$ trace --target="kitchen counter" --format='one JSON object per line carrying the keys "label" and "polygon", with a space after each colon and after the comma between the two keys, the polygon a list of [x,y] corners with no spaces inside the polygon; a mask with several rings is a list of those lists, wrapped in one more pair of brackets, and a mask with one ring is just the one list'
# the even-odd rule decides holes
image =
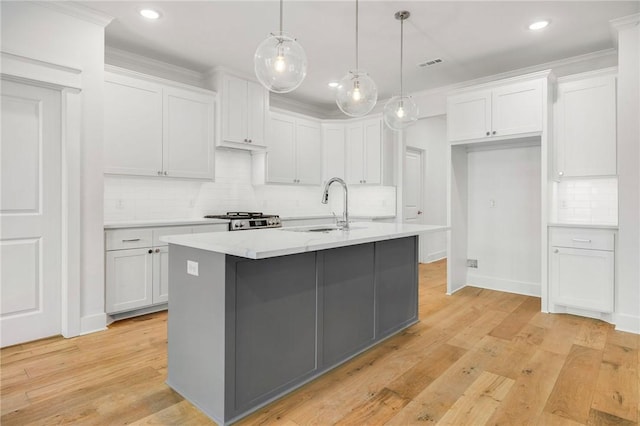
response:
{"label": "kitchen counter", "polygon": [[548,227],[553,227],[574,228],[597,229],[606,229],[617,230],[619,225],[596,224],[592,224],[560,223],[548,223]]}
{"label": "kitchen counter", "polygon": [[188,219],[168,219],[146,220],[137,220],[117,221],[105,222],[104,229],[120,229],[131,228],[154,227],[172,226],[193,225],[200,225],[224,223],[229,223],[229,220],[225,219],[190,218]]}
{"label": "kitchen counter", "polygon": [[296,232],[303,227],[297,227],[230,232],[226,233],[211,233],[187,235],[165,236],[160,239],[171,244],[178,245],[253,259],[260,259],[327,249],[424,234],[449,230],[447,226],[364,222],[352,223],[350,231],[310,232]]}
{"label": "kitchen counter", "polygon": [[376,223],[353,223],[351,231],[297,232],[291,230],[299,227],[162,237],[169,245],[168,385],[222,426],[231,424],[272,401],[286,394],[418,322],[418,239],[447,230],[444,226]]}

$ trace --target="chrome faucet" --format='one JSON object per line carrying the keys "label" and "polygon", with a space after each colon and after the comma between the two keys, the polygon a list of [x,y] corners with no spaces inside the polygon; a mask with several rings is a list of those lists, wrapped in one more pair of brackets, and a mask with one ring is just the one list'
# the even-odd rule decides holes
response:
{"label": "chrome faucet", "polygon": [[342,178],[334,177],[329,179],[325,185],[324,188],[321,201],[324,205],[328,203],[329,195],[329,188],[332,183],[336,182],[340,184],[343,188],[344,196],[344,207],[343,216],[342,220],[337,220],[336,224],[340,229],[345,230],[349,229],[348,199],[348,190],[346,182]]}

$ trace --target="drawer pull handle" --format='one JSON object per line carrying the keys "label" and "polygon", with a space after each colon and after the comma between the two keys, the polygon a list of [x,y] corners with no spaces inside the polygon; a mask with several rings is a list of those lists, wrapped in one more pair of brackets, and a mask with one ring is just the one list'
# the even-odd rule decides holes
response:
{"label": "drawer pull handle", "polygon": [[140,241],[140,238],[137,238],[133,239],[123,239],[122,242],[135,242]]}
{"label": "drawer pull handle", "polygon": [[572,241],[582,243],[591,243],[591,240],[589,239],[583,239],[577,238],[573,238]]}
{"label": "drawer pull handle", "polygon": [[559,254],[559,249],[554,249],[554,251],[553,252],[557,254],[558,252]]}

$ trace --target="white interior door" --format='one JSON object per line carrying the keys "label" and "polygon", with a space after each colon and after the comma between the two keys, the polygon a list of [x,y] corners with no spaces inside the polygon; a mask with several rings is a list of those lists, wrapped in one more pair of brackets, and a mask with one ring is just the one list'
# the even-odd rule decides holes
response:
{"label": "white interior door", "polygon": [[403,197],[404,203],[403,214],[404,216],[403,221],[407,223],[421,223],[421,219],[423,211],[422,203],[423,185],[423,166],[422,151],[409,148],[406,149],[405,156],[405,163],[404,190]]}
{"label": "white interior door", "polygon": [[59,334],[61,329],[61,95],[59,91],[12,82],[2,81],[1,90],[1,115],[0,174],[1,182],[0,211],[0,347],[11,345]]}

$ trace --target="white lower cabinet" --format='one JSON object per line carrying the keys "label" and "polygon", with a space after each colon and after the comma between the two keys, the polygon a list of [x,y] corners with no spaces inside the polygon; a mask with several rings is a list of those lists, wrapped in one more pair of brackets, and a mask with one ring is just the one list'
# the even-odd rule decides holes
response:
{"label": "white lower cabinet", "polygon": [[612,313],[614,308],[614,295],[615,281],[614,230],[577,229],[559,228],[550,230],[550,284],[551,300],[553,304],[563,306],[577,308],[602,313]]}
{"label": "white lower cabinet", "polygon": [[151,306],[164,304],[168,302],[168,271],[169,251],[167,243],[160,241],[161,236],[195,233],[227,231],[228,227],[226,223],[207,225],[166,227],[150,228],[131,228],[106,231],[106,261],[105,276],[106,292],[105,311],[109,314],[114,314],[146,308]]}

